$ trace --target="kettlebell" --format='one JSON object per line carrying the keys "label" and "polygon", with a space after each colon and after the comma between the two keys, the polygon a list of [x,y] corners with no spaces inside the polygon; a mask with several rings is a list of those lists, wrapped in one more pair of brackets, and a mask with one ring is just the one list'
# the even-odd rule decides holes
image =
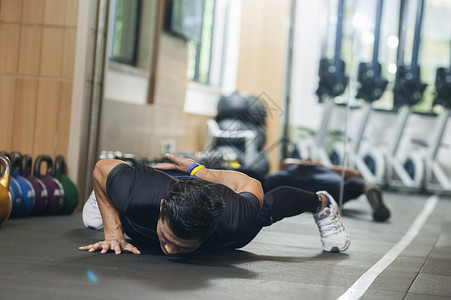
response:
{"label": "kettlebell", "polygon": [[12,209],[12,203],[11,194],[9,193],[11,173],[10,175],[11,165],[9,160],[5,155],[0,154],[0,167],[3,168],[3,174],[0,179],[0,225],[4,223],[9,217]]}
{"label": "kettlebell", "polygon": [[69,177],[65,175],[65,163],[63,155],[58,155],[55,159],[55,171],[54,176],[61,184],[63,188],[64,194],[64,202],[62,207],[60,211],[61,214],[71,214],[77,206],[79,201],[79,191],[78,187]]}
{"label": "kettlebell", "polygon": [[12,175],[14,179],[15,179],[19,186],[20,192],[22,196],[22,200],[20,210],[16,212],[15,217],[23,217],[28,216],[31,212],[35,204],[35,191],[31,183],[23,176],[21,159],[22,161],[22,155],[18,152],[11,152]]}
{"label": "kettlebell", "polygon": [[11,156],[9,153],[2,151],[1,154],[6,157],[7,157],[10,163],[10,184],[9,191],[11,195],[12,203],[12,207],[10,215],[10,219],[15,217],[19,214],[22,207],[22,196],[21,194],[19,185],[15,179],[11,175],[12,171],[11,166]]}
{"label": "kettlebell", "polygon": [[[50,214],[54,214],[58,213],[61,209],[63,205],[64,199],[64,194],[63,189],[60,182],[52,176],[53,172],[52,171],[53,166],[53,162],[50,156],[46,155],[40,155],[35,159],[34,170],[34,176],[40,179],[44,184],[47,190],[48,194],[48,202],[46,208],[43,212]],[[44,161],[47,165],[46,173],[41,175],[41,165]]]}
{"label": "kettlebell", "polygon": [[33,208],[31,212],[32,215],[38,215],[42,214],[47,205],[48,199],[48,194],[47,189],[44,184],[40,179],[35,177],[31,175],[32,161],[31,156],[27,155],[22,155],[22,176],[26,178],[32,185],[35,192],[35,203]]}

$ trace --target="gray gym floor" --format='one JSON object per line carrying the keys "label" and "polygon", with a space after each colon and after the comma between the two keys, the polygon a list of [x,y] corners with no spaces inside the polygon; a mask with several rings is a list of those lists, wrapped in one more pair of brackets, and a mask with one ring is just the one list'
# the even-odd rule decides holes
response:
{"label": "gray gym floor", "polygon": [[[122,254],[118,256],[112,253],[103,254],[78,251],[77,247],[102,239],[103,233],[84,229],[79,212],[69,216],[39,217],[9,220],[0,227],[0,299],[258,299],[336,299],[342,295],[361,277],[368,286],[369,277],[379,274],[365,292],[362,299],[451,299],[451,199],[442,196],[423,225],[418,222],[413,224],[431,196],[385,192],[386,201],[392,210],[392,219],[386,223],[374,223],[371,219],[369,206],[364,198],[346,204],[343,218],[352,238],[350,249],[342,254],[322,253],[318,231],[311,215],[307,214],[284,220],[263,230],[253,242],[239,251],[222,251],[215,253],[195,253],[182,257],[166,257],[157,250],[140,246],[143,255]],[[407,233],[412,226],[420,229],[417,237]],[[382,266],[388,259],[394,260],[390,265]],[[404,241],[404,247],[399,248],[399,241]],[[405,241],[413,237],[410,244]]]}

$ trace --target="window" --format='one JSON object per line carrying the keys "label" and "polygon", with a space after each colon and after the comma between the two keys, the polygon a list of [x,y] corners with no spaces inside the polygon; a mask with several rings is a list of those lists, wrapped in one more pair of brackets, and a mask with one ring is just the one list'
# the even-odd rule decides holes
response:
{"label": "window", "polygon": [[204,0],[204,9],[201,38],[199,43],[191,41],[188,42],[189,51],[187,77],[189,81],[187,87],[184,110],[190,113],[212,116],[216,114],[216,106],[219,99],[222,94],[234,92],[236,88],[236,80],[238,65],[240,31],[241,25],[241,13],[242,5],[241,1],[221,0]]}
{"label": "window", "polygon": [[[107,43],[104,79],[104,87],[103,91],[105,99],[143,104],[148,102],[149,72],[155,64],[154,61],[158,26],[158,13],[162,5],[160,1],[148,0],[111,0],[109,3],[108,20]],[[133,88],[123,88],[128,86]]]}
{"label": "window", "polygon": [[204,84],[211,84],[211,75],[213,40],[215,12],[215,0],[205,0],[203,16],[201,40],[199,41],[190,40],[189,44],[188,77],[189,80],[195,81]]}
{"label": "window", "polygon": [[117,0],[115,10],[114,21],[113,38],[110,56],[110,60],[129,65],[135,66],[137,59],[137,44],[138,40],[140,16],[139,15],[141,5],[140,0]]}

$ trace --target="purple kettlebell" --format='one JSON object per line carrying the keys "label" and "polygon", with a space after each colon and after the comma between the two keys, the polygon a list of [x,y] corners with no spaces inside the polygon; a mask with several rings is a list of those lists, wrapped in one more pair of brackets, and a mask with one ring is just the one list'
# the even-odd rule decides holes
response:
{"label": "purple kettlebell", "polygon": [[[54,214],[58,213],[61,209],[63,205],[64,199],[64,194],[62,186],[60,182],[52,176],[53,172],[52,170],[53,166],[53,161],[50,156],[46,155],[40,155],[35,159],[34,172],[34,176],[39,179],[43,182],[47,190],[48,194],[48,202],[46,208],[44,212],[50,214]],[[46,174],[40,174],[42,161],[47,164]]]}
{"label": "purple kettlebell", "polygon": [[35,204],[31,213],[31,215],[39,215],[43,214],[45,208],[46,208],[48,200],[48,193],[46,188],[44,184],[40,179],[35,177],[31,175],[32,164],[32,160],[31,156],[27,155],[22,155],[22,176],[26,178],[32,185],[35,192]]}

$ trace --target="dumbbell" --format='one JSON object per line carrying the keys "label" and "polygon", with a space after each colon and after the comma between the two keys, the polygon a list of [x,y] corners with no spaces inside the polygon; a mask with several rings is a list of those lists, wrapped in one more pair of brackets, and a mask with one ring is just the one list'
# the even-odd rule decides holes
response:
{"label": "dumbbell", "polygon": [[[48,194],[48,202],[44,212],[50,214],[54,214],[58,213],[61,209],[63,205],[64,201],[64,195],[63,188],[60,182],[52,176],[53,161],[50,156],[46,155],[38,155],[35,161],[34,168],[34,177],[40,179],[44,184],[47,190]],[[41,166],[44,161],[46,164],[46,172],[43,174],[41,174]]]}
{"label": "dumbbell", "polygon": [[10,186],[11,170],[11,164],[8,158],[0,153],[0,166],[3,170],[3,174],[0,179],[0,225],[4,223],[9,217],[12,209],[12,202],[11,195],[9,191]]}
{"label": "dumbbell", "polygon": [[35,192],[35,204],[31,213],[33,215],[41,215],[46,207],[48,202],[48,194],[47,189],[43,182],[38,178],[34,177],[31,173],[32,165],[32,160],[31,156],[27,155],[22,155],[22,176],[26,178],[32,185]]}
{"label": "dumbbell", "polygon": [[[9,192],[11,193],[12,205],[12,209],[10,214],[10,218],[12,218],[17,217],[20,212],[22,204],[22,196],[20,191],[20,187],[14,177],[10,176],[10,183]],[[7,157],[10,162],[10,167],[11,165],[11,156],[8,152],[3,151],[1,152],[0,152],[3,156]],[[10,172],[12,173],[12,168],[10,168]]]}
{"label": "dumbbell", "polygon": [[14,217],[23,217],[28,216],[31,212],[34,206],[35,202],[35,192],[33,187],[31,183],[23,176],[21,160],[22,158],[21,154],[17,152],[11,152],[12,176],[16,181],[19,187],[22,198],[20,209],[14,214]]}
{"label": "dumbbell", "polygon": [[65,165],[64,158],[61,154],[55,158],[55,169],[54,176],[61,184],[63,188],[64,194],[64,202],[62,207],[60,211],[61,214],[71,214],[76,207],[79,201],[79,190],[77,186],[69,177],[65,175]]}

